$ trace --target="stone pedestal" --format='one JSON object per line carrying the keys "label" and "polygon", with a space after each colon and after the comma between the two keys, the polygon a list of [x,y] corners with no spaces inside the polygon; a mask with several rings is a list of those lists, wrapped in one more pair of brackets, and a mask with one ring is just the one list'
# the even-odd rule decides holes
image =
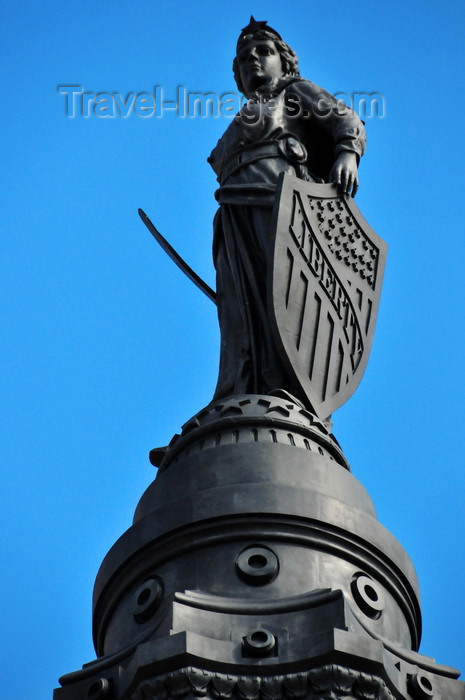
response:
{"label": "stone pedestal", "polygon": [[402,547],[378,521],[368,493],[352,475],[339,446],[322,422],[284,395],[270,396],[241,396],[212,404],[189,421],[166,450],[152,452],[152,460],[160,465],[157,477],[139,501],[132,526],[115,544],[104,560],[95,583],[93,621],[97,660],[62,678],[53,700],[167,700],[197,696],[222,700],[308,700],[346,698],[465,699],[465,685],[456,679],[460,673],[417,653],[421,632],[418,584],[414,569]]}

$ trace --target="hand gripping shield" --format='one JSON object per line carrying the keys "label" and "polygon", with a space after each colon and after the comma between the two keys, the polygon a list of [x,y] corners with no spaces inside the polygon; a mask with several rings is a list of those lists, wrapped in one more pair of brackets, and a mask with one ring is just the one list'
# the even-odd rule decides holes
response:
{"label": "hand gripping shield", "polygon": [[340,195],[336,185],[309,183],[287,174],[282,177],[274,214],[275,237],[269,293],[269,313],[276,342],[284,362],[319,417],[324,419],[343,404],[354,392],[362,378],[371,348],[379,302],[387,249],[387,244],[371,229],[351,197]]}

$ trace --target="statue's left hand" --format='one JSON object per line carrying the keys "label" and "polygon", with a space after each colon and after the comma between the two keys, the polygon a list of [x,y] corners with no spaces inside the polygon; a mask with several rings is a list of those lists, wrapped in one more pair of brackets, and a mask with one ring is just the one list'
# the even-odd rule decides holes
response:
{"label": "statue's left hand", "polygon": [[355,196],[358,189],[358,175],[357,158],[354,152],[348,151],[343,151],[338,156],[331,170],[329,177],[330,181],[340,186],[344,194]]}

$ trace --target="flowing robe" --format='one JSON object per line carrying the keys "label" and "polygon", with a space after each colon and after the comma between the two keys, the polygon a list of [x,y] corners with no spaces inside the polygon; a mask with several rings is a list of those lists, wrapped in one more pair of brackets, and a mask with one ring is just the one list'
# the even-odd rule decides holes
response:
{"label": "flowing robe", "polygon": [[277,390],[284,390],[306,404],[307,400],[284,365],[271,333],[267,296],[273,263],[273,237],[272,220],[278,179],[281,173],[287,172],[310,181],[326,182],[331,168],[338,155],[344,151],[355,153],[358,160],[365,150],[365,134],[362,122],[352,111],[342,107],[331,95],[311,82],[298,78],[283,78],[271,95],[255,95],[231,123],[208,159],[218,176],[220,187],[215,194],[220,206],[214,221],[213,255],[217,276],[217,299],[221,341],[219,375],[214,400],[237,394],[268,394]]}

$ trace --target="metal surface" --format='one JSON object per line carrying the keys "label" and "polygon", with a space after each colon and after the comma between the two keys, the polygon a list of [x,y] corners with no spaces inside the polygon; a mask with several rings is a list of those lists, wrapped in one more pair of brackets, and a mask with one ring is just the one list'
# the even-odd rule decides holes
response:
{"label": "metal surface", "polygon": [[376,322],[387,249],[387,245],[373,230],[362,216],[353,198],[341,195],[337,187],[330,184],[307,183],[286,173],[282,178],[275,214],[275,242],[273,254],[273,273],[270,279],[269,312],[283,359],[318,415],[325,418],[347,401],[360,383],[369,357]]}
{"label": "metal surface", "polygon": [[113,700],[170,700],[200,696],[210,700],[317,700],[345,698],[395,700],[425,700],[429,688],[431,697],[464,700],[465,685],[457,680],[458,672],[418,653],[421,625],[418,584],[412,563],[398,541],[378,522],[368,493],[349,471],[321,422],[282,397],[238,396],[234,401],[214,403],[188,421],[169,449],[164,467],[142,497],[132,525],[105,557],[95,583],[93,612],[94,640],[99,659],[62,678],[54,700],[85,700],[92,697]]}

